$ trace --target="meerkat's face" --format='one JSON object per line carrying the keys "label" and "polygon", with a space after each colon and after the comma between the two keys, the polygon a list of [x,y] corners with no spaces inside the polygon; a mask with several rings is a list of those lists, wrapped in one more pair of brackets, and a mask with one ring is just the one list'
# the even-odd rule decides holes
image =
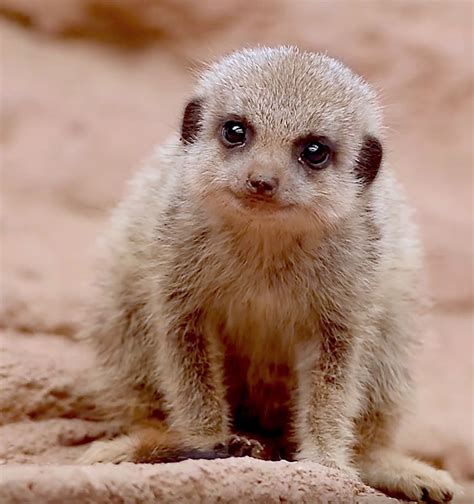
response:
{"label": "meerkat's face", "polygon": [[381,126],[373,92],[363,81],[340,63],[323,55],[299,52],[296,48],[252,49],[235,53],[210,68],[201,81],[196,98],[187,105],[183,119],[181,140],[185,153],[186,171],[203,204],[213,212],[232,219],[261,222],[273,222],[292,228],[334,225],[356,208],[357,199],[376,177],[381,162],[382,150],[378,136]]}

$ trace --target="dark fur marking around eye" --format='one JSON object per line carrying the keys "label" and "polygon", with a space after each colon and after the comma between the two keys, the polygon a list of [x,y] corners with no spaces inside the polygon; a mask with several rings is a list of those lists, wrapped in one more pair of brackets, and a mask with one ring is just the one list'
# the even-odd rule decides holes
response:
{"label": "dark fur marking around eye", "polygon": [[185,109],[183,118],[182,122],[181,133],[181,139],[182,143],[187,144],[194,143],[201,128],[202,110],[202,99],[194,99],[188,103]]}
{"label": "dark fur marking around eye", "polygon": [[355,170],[357,178],[363,182],[364,186],[367,186],[371,184],[375,178],[379,170],[382,159],[383,153],[382,145],[378,139],[372,136],[365,136],[364,143],[359,153]]}

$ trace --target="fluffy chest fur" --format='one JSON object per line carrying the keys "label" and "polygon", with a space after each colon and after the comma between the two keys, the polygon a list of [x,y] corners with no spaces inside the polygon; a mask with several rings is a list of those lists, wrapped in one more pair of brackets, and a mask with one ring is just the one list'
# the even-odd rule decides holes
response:
{"label": "fluffy chest fur", "polygon": [[210,251],[207,259],[205,280],[208,285],[202,286],[204,292],[213,292],[205,309],[206,316],[213,323],[219,323],[225,340],[238,348],[245,348],[248,353],[256,355],[273,355],[279,357],[291,354],[296,343],[314,337],[316,333],[318,312],[317,305],[317,280],[316,269],[312,255],[304,249],[301,242],[295,239],[283,244],[281,237],[276,236],[266,241],[264,237],[242,240],[237,243],[230,241],[222,241]]}

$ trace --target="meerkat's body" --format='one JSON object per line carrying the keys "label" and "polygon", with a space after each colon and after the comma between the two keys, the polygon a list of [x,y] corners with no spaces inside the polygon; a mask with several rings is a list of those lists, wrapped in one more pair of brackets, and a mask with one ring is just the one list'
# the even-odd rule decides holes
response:
{"label": "meerkat's body", "polygon": [[[327,57],[287,48],[242,51],[226,58],[206,72],[186,109],[180,138],[172,138],[134,179],[130,195],[116,211],[106,241],[107,255],[90,334],[116,397],[124,399],[120,411],[136,426],[131,434],[92,447],[83,461],[162,460],[184,448],[208,455],[224,449],[231,433],[245,433],[276,444],[274,454],[297,460],[310,460],[340,468],[378,488],[414,499],[450,500],[455,486],[447,474],[397,453],[394,446],[399,419],[408,402],[411,389],[411,358],[418,338],[415,321],[419,297],[419,257],[416,233],[399,187],[386,161],[382,162],[381,121],[374,94],[364,82],[339,63]],[[158,415],[168,430],[149,425]],[[250,443],[248,453],[259,452],[258,443]]]}

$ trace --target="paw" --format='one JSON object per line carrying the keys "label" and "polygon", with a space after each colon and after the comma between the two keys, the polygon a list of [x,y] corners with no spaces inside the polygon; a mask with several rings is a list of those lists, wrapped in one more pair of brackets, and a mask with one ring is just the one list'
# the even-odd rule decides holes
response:
{"label": "paw", "polygon": [[250,457],[264,459],[265,450],[261,443],[253,439],[249,439],[243,436],[235,435],[230,435],[224,442],[220,442],[215,445],[214,448],[217,452],[222,452],[229,456],[237,457],[250,456]]}
{"label": "paw", "polygon": [[113,463],[117,464],[123,462],[133,462],[135,457],[135,447],[132,439],[126,435],[122,437],[107,441],[100,441],[94,442],[90,448],[79,458],[78,463],[83,464],[108,463]]}
{"label": "paw", "polygon": [[365,483],[390,495],[420,502],[442,503],[451,501],[455,494],[461,493],[460,488],[446,471],[436,469],[420,461],[411,458],[405,455],[393,452],[382,452],[362,463],[362,478]]}
{"label": "paw", "polygon": [[351,480],[355,482],[361,482],[359,474],[356,468],[351,465],[347,463],[338,462],[326,459],[322,459],[322,460],[318,462],[326,467],[333,469],[336,469],[342,472]]}
{"label": "paw", "polygon": [[400,474],[396,477],[397,481],[396,487],[400,493],[412,500],[420,502],[437,503],[443,503],[451,501],[458,489],[451,477],[446,471],[438,470],[426,465],[423,470],[419,470],[406,474]]}
{"label": "paw", "polygon": [[361,481],[359,474],[356,468],[346,461],[346,457],[337,457],[331,458],[322,456],[316,451],[310,451],[310,452],[303,450],[297,455],[296,459],[299,461],[305,461],[317,463],[324,466],[329,468],[338,470],[342,472],[350,479],[357,482]]}

